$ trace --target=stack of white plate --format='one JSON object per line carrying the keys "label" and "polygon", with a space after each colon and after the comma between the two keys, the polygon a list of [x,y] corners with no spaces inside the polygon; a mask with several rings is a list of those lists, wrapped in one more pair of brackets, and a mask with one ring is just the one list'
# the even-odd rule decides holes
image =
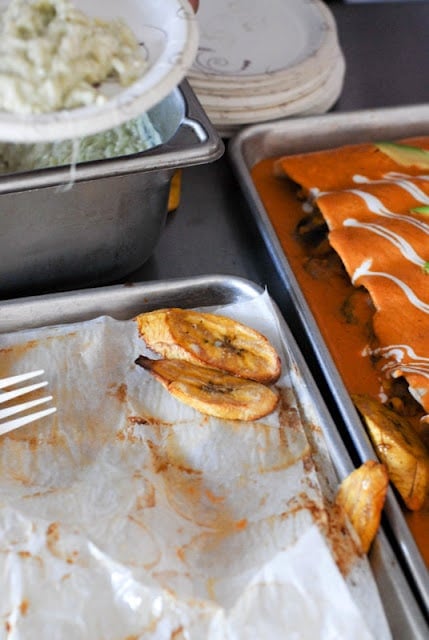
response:
{"label": "stack of white plate", "polygon": [[323,113],[333,105],[341,93],[344,78],[345,62],[338,40],[335,20],[327,5],[320,0],[202,0],[197,16],[200,30],[200,41],[197,55],[187,77],[208,115],[221,134],[228,137],[244,125],[287,117]]}

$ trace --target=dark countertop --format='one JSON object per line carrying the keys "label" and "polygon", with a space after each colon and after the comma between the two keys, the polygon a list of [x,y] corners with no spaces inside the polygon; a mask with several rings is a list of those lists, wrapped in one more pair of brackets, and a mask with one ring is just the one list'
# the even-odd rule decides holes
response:
{"label": "dark countertop", "polygon": [[[164,279],[216,273],[245,277],[261,284],[268,284],[273,297],[281,297],[281,291],[276,295],[276,283],[272,281],[272,269],[258,234],[252,227],[246,203],[230,167],[227,148],[224,157],[212,164],[190,168],[184,171],[182,197],[179,209],[170,215],[158,246],[149,261],[133,275],[132,280]],[[347,65],[343,91],[333,110],[343,111],[422,103],[429,102],[429,86],[424,74],[429,57],[429,2],[422,0],[418,2],[387,2],[350,4],[330,3],[330,7],[336,19],[339,37]]]}

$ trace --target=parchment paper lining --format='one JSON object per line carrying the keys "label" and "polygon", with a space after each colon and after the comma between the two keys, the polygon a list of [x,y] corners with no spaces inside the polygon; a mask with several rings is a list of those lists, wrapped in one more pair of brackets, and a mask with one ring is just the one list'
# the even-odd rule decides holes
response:
{"label": "parchment paper lining", "polygon": [[326,506],[337,484],[320,428],[314,421],[312,401],[284,341],[268,294],[254,300],[213,310],[255,326],[272,340],[282,357],[282,402],[278,411],[255,423],[226,422],[204,416],[173,399],[148,373],[133,364],[137,355],[148,352],[137,334],[136,323],[103,317],[83,323],[44,328],[0,336],[0,376],[43,367],[59,411],[51,418],[0,437],[0,624],[0,638],[22,639],[41,637],[68,639],[93,638],[128,638],[234,640],[293,638],[390,638],[381,602],[366,558],[353,558],[342,575],[333,559]]}

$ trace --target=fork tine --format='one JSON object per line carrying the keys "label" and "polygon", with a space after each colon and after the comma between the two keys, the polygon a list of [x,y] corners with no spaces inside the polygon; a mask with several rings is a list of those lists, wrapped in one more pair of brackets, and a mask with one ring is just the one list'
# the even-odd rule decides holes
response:
{"label": "fork tine", "polygon": [[3,403],[15,398],[22,396],[40,388],[44,387],[48,384],[45,380],[44,382],[37,383],[9,391],[3,392],[0,395],[0,403]]}
{"label": "fork tine", "polygon": [[42,418],[51,414],[56,411],[56,407],[52,407],[26,416],[12,420],[7,422],[0,426],[0,436],[8,432]]}
{"label": "fork tine", "polygon": [[0,389],[10,386],[17,383],[22,382],[41,375],[45,372],[42,368],[34,371],[16,375],[6,378],[0,379]]}
{"label": "fork tine", "polygon": [[[36,378],[44,373],[44,369],[42,369],[11,376],[6,378],[0,379],[0,390],[7,389],[4,391],[0,391],[0,404],[7,402],[48,385],[48,381],[39,382],[7,390],[8,387]],[[49,415],[57,411],[55,406],[32,413],[28,413],[20,417],[4,421],[0,426],[0,435],[1,435]],[[32,409],[37,406],[52,400],[53,396],[50,395],[5,407],[4,409],[0,409],[0,420],[4,420],[9,417]]]}
{"label": "fork tine", "polygon": [[7,408],[0,410],[0,420],[13,415],[17,414],[44,403],[48,402],[53,399],[53,395],[40,398],[23,403],[11,406]]}

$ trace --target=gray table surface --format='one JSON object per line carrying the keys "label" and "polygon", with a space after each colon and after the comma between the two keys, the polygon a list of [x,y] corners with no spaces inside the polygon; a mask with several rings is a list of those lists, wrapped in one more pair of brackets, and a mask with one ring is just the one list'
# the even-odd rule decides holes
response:
{"label": "gray table surface", "polygon": [[[133,281],[165,279],[217,273],[244,277],[268,287],[281,306],[281,290],[277,290],[271,265],[256,231],[252,227],[248,210],[230,166],[227,149],[225,155],[214,163],[184,170],[182,198],[179,209],[169,217],[160,241],[151,258],[131,277]],[[334,108],[335,112],[388,106],[429,103],[429,85],[425,74],[429,60],[429,0],[416,2],[391,2],[350,4],[330,3],[330,7],[336,19],[340,43],[346,59],[347,70],[342,95]]]}

